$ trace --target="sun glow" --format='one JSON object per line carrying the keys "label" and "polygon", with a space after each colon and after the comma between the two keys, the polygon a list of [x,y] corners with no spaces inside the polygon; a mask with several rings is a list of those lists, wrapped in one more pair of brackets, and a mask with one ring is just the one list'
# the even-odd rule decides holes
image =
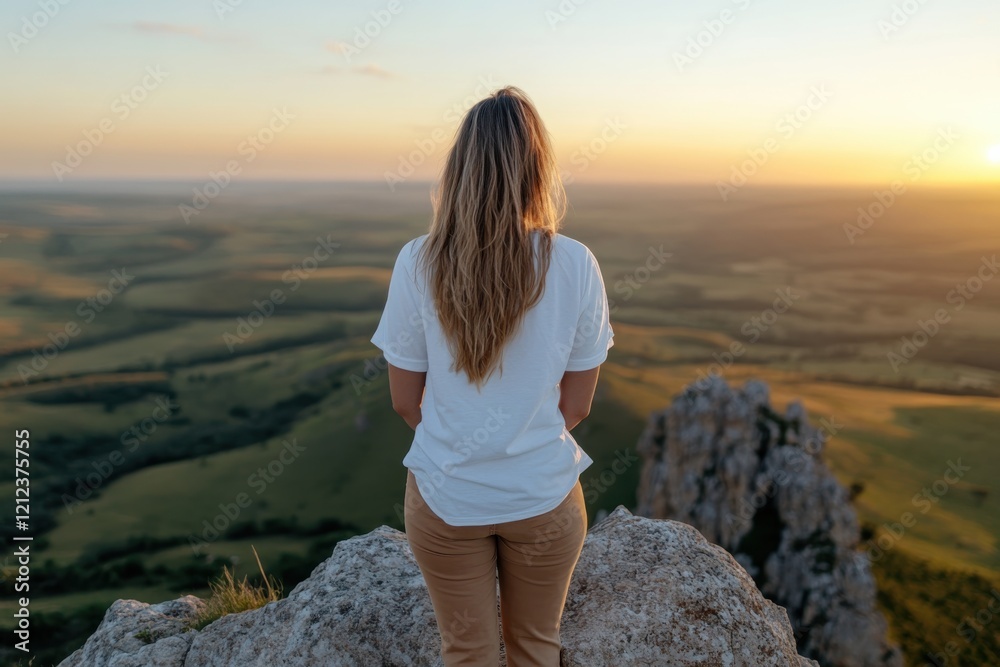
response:
{"label": "sun glow", "polygon": [[990,161],[995,164],[1000,164],[1000,145],[992,146],[988,151],[988,157]]}

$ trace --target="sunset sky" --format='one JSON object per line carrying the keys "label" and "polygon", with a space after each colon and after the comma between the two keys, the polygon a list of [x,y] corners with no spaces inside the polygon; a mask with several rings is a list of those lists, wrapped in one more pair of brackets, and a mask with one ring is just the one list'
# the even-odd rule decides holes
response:
{"label": "sunset sky", "polygon": [[[724,0],[690,3],[638,0],[376,1],[350,2],[231,0],[70,0],[49,18],[38,0],[6,0],[3,9],[0,81],[5,92],[0,130],[0,178],[75,183],[97,178],[176,178],[201,180],[236,160],[245,178],[381,180],[393,172],[421,179],[435,178],[462,111],[496,86],[517,84],[533,98],[554,139],[565,174],[577,181],[724,182],[754,153],[753,178],[756,183],[888,183],[897,179],[939,184],[1000,182],[1000,5],[994,0],[844,0],[836,4],[789,0]],[[68,147],[82,143],[87,155],[66,171]],[[269,126],[252,152],[244,142]],[[366,26],[375,34],[367,45],[357,37]],[[924,153],[926,164],[910,161]]]}

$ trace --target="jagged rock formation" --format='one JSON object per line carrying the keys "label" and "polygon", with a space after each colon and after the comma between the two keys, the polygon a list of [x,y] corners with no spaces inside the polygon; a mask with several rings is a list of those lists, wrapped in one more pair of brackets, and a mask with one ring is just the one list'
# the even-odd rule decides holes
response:
{"label": "jagged rock formation", "polygon": [[[376,530],[338,543],[332,555],[283,599],[257,610],[226,616],[199,631],[185,630],[185,621],[194,617],[203,602],[192,596],[157,605],[119,600],[110,608],[95,634],[59,667],[303,667],[440,666],[440,638],[425,584],[403,533],[383,525]],[[572,581],[562,625],[562,667],[703,666],[751,667],[818,667],[817,663],[798,656],[786,611],[763,597],[746,571],[731,556],[685,523],[636,517],[621,505],[590,530]]]}
{"label": "jagged rock formation", "polygon": [[799,652],[827,667],[899,667],[904,663],[900,650],[886,641],[887,622],[875,606],[876,586],[867,555],[856,550],[860,537],[858,522],[847,493],[822,461],[823,445],[841,426],[822,419],[820,429],[811,425],[800,402],[791,403],[782,417],[770,407],[768,385],[754,379],[734,391],[720,377],[686,387],[665,410],[652,414],[637,448],[643,463],[636,513],[644,517],[676,519],[694,526],[710,541],[728,550],[754,578],[764,596],[785,607],[794,628]]}

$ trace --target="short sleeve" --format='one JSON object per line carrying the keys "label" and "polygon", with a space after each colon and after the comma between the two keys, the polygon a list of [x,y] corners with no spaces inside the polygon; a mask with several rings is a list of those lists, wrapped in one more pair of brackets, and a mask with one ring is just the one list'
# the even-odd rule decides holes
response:
{"label": "short sleeve", "polygon": [[428,368],[426,337],[423,318],[423,296],[420,292],[416,279],[414,241],[405,245],[398,255],[390,278],[387,299],[381,318],[371,342],[382,351],[387,362],[401,369],[424,373]]}
{"label": "short sleeve", "polygon": [[581,310],[573,343],[571,349],[566,370],[571,371],[580,371],[596,368],[606,360],[609,350],[613,345],[614,332],[610,322],[610,312],[603,277],[598,263],[592,252],[588,248],[582,284],[582,297]]}

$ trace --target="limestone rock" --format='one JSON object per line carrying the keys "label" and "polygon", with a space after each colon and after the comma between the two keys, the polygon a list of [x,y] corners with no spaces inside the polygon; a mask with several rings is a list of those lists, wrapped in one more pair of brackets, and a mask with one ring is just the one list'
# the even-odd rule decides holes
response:
{"label": "limestone rock", "polygon": [[[184,620],[193,617],[202,602],[192,597],[152,606],[132,601],[116,601],[95,634],[59,667],[117,667],[149,665],[160,667],[440,667],[440,638],[427,590],[404,533],[383,525],[372,532],[337,543],[334,553],[283,599],[256,610],[226,616],[199,631],[184,631]],[[620,504],[607,518],[592,526],[573,577],[562,623],[563,667],[699,666],[756,667],[819,666],[797,655],[792,630],[785,610],[762,596],[749,575],[729,553],[708,541],[691,526],[678,522],[637,517]],[[142,629],[151,645],[133,636]]]}
{"label": "limestone rock", "polygon": [[856,550],[860,537],[858,521],[846,492],[822,461],[823,444],[841,427],[834,421],[822,420],[820,429],[810,424],[803,405],[794,401],[781,416],[770,406],[768,385],[752,380],[736,391],[718,378],[688,386],[666,409],[652,415],[637,447],[643,461],[636,513],[646,517],[677,520],[693,525],[710,541],[729,551],[750,572],[763,594],[786,609],[795,632],[799,652],[824,664],[840,667],[901,667],[901,651],[886,641],[887,622],[876,606],[876,587],[867,556]]}
{"label": "limestone rock", "polygon": [[189,621],[193,620],[205,603],[195,596],[186,596],[173,601],[152,605],[131,600],[119,600],[112,604],[98,628],[83,647],[61,662],[59,667],[92,667],[98,665],[109,667],[176,667],[182,664],[196,632],[187,629]]}
{"label": "limestone rock", "polygon": [[661,667],[708,665],[739,667],[793,666],[815,664],[800,660],[785,610],[763,597],[746,571],[722,548],[709,542],[694,528],[678,521],[655,521],[633,515],[620,505],[590,531],[572,581],[562,624],[563,667],[591,667],[621,665],[647,665]]}

